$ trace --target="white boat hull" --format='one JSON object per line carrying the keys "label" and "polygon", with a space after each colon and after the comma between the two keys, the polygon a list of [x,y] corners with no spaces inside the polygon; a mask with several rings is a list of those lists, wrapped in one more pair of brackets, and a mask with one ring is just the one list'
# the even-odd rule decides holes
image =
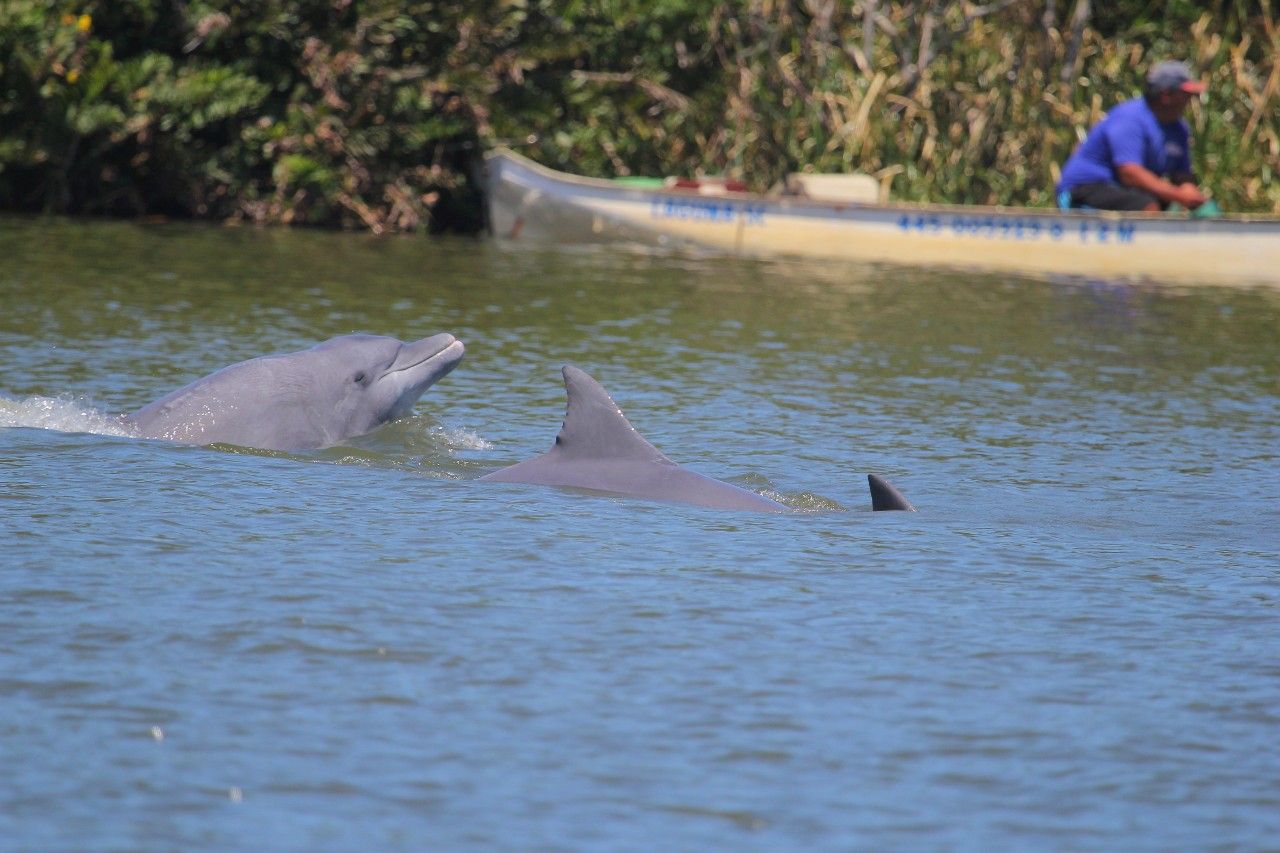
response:
{"label": "white boat hull", "polygon": [[666,249],[710,251],[752,257],[801,257],[974,268],[1084,277],[1134,277],[1177,282],[1280,285],[1280,217],[1228,216],[1206,220],[1155,214],[942,205],[846,203],[804,198],[734,193],[707,197],[694,190],[639,187],[556,172],[501,148],[486,157],[490,227],[498,238],[544,244],[629,243]]}

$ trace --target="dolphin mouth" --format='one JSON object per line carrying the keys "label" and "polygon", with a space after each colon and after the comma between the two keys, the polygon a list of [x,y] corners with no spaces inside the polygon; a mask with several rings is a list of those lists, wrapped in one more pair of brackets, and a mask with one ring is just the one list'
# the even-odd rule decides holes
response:
{"label": "dolphin mouth", "polygon": [[413,360],[401,365],[399,356],[385,373],[384,377],[417,369],[426,365],[434,366],[438,364],[443,368],[439,376],[448,372],[460,361],[465,351],[465,344],[449,333],[444,333],[404,346],[399,355],[409,355]]}

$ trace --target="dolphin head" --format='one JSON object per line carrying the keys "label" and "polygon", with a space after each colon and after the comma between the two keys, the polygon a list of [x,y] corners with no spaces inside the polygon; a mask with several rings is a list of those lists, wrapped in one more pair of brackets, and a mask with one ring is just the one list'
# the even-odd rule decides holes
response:
{"label": "dolphin head", "polygon": [[464,344],[447,332],[412,342],[403,342],[395,338],[361,334],[338,337],[318,345],[311,350],[314,357],[325,364],[332,407],[330,414],[340,425],[336,432],[343,437],[360,435],[408,413],[425,391],[460,363],[465,349]]}

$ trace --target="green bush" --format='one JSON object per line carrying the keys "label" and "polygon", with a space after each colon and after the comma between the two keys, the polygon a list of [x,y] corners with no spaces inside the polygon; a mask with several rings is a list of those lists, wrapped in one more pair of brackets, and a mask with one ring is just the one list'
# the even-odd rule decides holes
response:
{"label": "green bush", "polygon": [[899,199],[1048,206],[1058,167],[1089,126],[1108,108],[1140,91],[1142,70],[1156,58],[1183,57],[1205,72],[1210,94],[1191,109],[1198,169],[1226,210],[1280,212],[1280,88],[1274,84],[1280,34],[1266,1],[1085,4],[1011,1],[959,5],[935,0],[490,0],[264,0],[5,1],[0,7],[0,208],[134,216],[153,214],[387,230],[477,229],[482,221],[472,166],[483,147],[510,143],[550,166],[600,176],[722,173],[765,189],[791,170],[864,170],[880,177]]}

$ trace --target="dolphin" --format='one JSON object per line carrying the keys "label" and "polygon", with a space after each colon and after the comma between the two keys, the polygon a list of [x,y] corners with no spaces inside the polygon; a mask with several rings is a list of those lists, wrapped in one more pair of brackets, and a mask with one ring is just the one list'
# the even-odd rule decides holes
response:
{"label": "dolphin", "polygon": [[336,337],[301,352],[265,356],[230,365],[169,394],[122,418],[139,436],[199,445],[228,444],[269,450],[292,451],[324,448],[366,433],[408,413],[420,396],[461,362],[465,346],[452,335],[444,332],[409,344],[391,337],[359,334]]}
{"label": "dolphin", "polygon": [[871,495],[873,511],[902,511],[915,512],[916,508],[893,486],[885,479],[875,474],[868,474],[868,482]]}
{"label": "dolphin", "polygon": [[[641,436],[601,385],[584,371],[570,365],[562,369],[567,395],[567,408],[564,422],[552,448],[541,455],[485,475],[480,480],[579,488],[622,495],[730,510],[787,512],[789,507],[756,493],[697,473],[678,465]],[[884,478],[869,474],[874,510],[915,510]]]}

